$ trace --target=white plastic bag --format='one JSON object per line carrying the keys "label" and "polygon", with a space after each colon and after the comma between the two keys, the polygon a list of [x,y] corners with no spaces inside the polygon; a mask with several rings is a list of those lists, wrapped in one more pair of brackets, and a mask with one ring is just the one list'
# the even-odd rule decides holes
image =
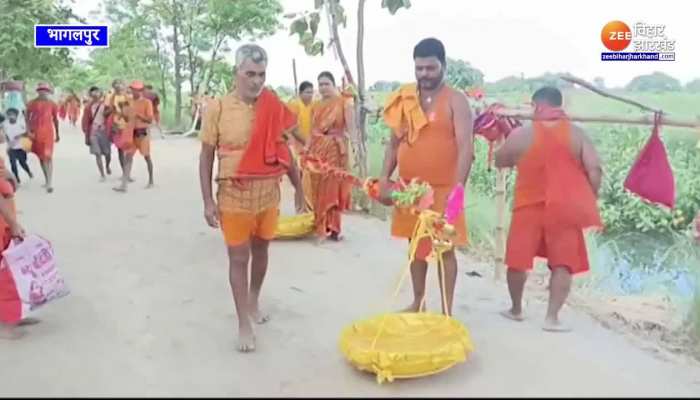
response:
{"label": "white plastic bag", "polygon": [[56,299],[66,296],[70,292],[66,286],[64,281],[57,268],[54,251],[49,241],[36,235],[28,235],[23,241],[18,243],[12,242],[3,253],[3,267],[9,268],[14,279],[18,295],[22,303],[29,305],[29,309],[33,310]]}

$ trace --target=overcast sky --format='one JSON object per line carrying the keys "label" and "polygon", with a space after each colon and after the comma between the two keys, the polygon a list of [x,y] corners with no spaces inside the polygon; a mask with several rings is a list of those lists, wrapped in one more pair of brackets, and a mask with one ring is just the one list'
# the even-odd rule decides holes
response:
{"label": "overcast sky", "polygon": [[[367,81],[388,80],[409,81],[413,79],[412,48],[422,38],[432,36],[441,39],[445,44],[448,56],[465,60],[484,72],[486,80],[492,81],[511,75],[535,76],[547,72],[567,71],[589,80],[601,75],[609,86],[625,85],[635,75],[660,71],[673,75],[684,83],[700,76],[700,25],[697,18],[698,10],[694,3],[679,0],[655,1],[648,0],[584,1],[540,0],[534,1],[512,0],[488,1],[460,0],[412,0],[412,7],[393,16],[380,6],[382,0],[369,0],[366,7],[365,36],[365,57]],[[667,38],[676,40],[676,62],[600,62],[600,53],[605,50],[600,39],[601,28],[610,20],[623,20],[631,27],[637,22],[666,25]],[[274,86],[293,84],[292,59],[296,58],[299,80],[313,80],[320,71],[328,69],[340,76],[342,70],[332,51],[318,57],[306,56],[296,40],[284,30],[259,42],[269,52],[268,83]],[[355,63],[356,17],[357,0],[342,0],[348,13],[348,27],[341,32],[341,41],[354,70]],[[286,11],[299,11],[313,6],[313,0],[280,0]],[[86,16],[95,6],[94,0],[75,0],[77,14]],[[322,29],[321,34],[326,35],[328,30]]]}

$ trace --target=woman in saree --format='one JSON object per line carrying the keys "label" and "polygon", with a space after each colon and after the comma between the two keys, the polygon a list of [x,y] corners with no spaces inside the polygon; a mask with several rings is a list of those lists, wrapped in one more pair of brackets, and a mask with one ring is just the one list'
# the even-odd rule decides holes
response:
{"label": "woman in saree", "polygon": [[[354,135],[354,112],[352,102],[340,94],[336,87],[333,75],[327,71],[321,73],[318,77],[318,86],[322,99],[313,106],[312,113],[311,134],[308,144],[307,157],[321,165],[327,165],[333,169],[345,171],[349,170],[349,135]],[[315,230],[320,243],[329,237],[333,240],[337,241],[341,240],[341,213],[350,208],[351,200],[351,183],[331,173],[314,168],[310,171],[308,167],[304,172],[303,179],[304,191],[308,205],[313,210]]]}

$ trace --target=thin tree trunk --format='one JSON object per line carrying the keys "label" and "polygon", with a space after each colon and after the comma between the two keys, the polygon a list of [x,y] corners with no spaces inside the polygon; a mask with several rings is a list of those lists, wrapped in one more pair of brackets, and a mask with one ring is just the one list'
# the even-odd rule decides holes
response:
{"label": "thin tree trunk", "polygon": [[180,52],[181,52],[179,38],[179,19],[178,15],[177,4],[175,0],[173,0],[173,12],[172,16],[173,22],[173,43],[175,78],[176,99],[175,100],[175,121],[177,126],[180,126],[182,118],[182,78]]}
{"label": "thin tree trunk", "polygon": [[[364,12],[366,0],[359,0],[358,6],[357,17],[358,30],[357,35],[357,73],[358,81],[357,85],[358,97],[358,101],[355,106],[357,121],[357,136],[355,146],[355,154],[357,170],[362,179],[366,178],[368,174],[367,145],[367,135],[366,122],[367,118],[366,103],[365,78],[364,59]],[[369,199],[365,196],[358,198],[358,205],[363,209],[367,210],[369,205]]]}
{"label": "thin tree trunk", "polygon": [[344,53],[341,44],[338,30],[337,5],[338,0],[329,0],[327,6],[327,11],[330,15],[331,19],[331,28],[332,42],[344,69],[344,72],[350,85],[355,86],[355,81]]}
{"label": "thin tree trunk", "polygon": [[[208,91],[213,75],[216,59],[218,55],[218,51],[223,43],[224,38],[223,36],[217,39],[215,47],[213,48],[212,55],[209,66],[209,69],[207,73],[205,85],[204,84],[205,91]],[[218,32],[216,36],[218,37]]]}

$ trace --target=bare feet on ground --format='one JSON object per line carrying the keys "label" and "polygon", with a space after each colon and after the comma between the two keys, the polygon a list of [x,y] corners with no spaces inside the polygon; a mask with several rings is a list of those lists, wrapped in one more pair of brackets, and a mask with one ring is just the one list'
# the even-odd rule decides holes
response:
{"label": "bare feet on ground", "polygon": [[17,340],[21,338],[25,335],[25,332],[16,326],[10,325],[0,324],[0,340]]}
{"label": "bare feet on ground", "polygon": [[259,307],[256,305],[252,305],[251,307],[250,317],[254,323],[261,325],[264,324],[270,320],[270,315],[260,311]]}
{"label": "bare feet on ground", "polygon": [[572,328],[558,320],[559,319],[546,318],[544,323],[542,327],[543,330],[549,332],[571,332]]}
{"label": "bare feet on ground", "polygon": [[523,312],[518,313],[514,313],[512,309],[511,309],[503,311],[499,314],[508,319],[519,322],[523,321],[525,319],[522,313]]}
{"label": "bare feet on ground", "polygon": [[154,188],[155,186],[153,182],[150,182],[150,184],[149,182],[145,188],[148,189]]}
{"label": "bare feet on ground", "polygon": [[34,318],[25,318],[19,322],[18,326],[29,326],[38,324],[42,321],[41,320]]}
{"label": "bare feet on ground", "polygon": [[125,193],[127,192],[127,188],[124,186],[118,186],[113,188],[113,190],[117,192]]}
{"label": "bare feet on ground", "polygon": [[252,352],[256,350],[255,337],[251,326],[243,326],[239,328],[238,347],[238,351],[244,353]]}

